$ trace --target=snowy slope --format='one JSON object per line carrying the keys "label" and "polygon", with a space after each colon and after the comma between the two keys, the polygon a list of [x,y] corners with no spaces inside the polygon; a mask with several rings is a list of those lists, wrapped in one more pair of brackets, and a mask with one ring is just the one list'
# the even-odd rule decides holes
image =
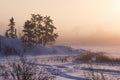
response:
{"label": "snowy slope", "polygon": [[83,54],[88,52],[88,51],[80,49],[81,50],[70,48],[72,47],[64,46],[57,45],[55,46],[48,46],[46,47],[41,45],[37,45],[29,52],[36,54],[54,54],[58,55],[63,54],[61,55],[65,54],[63,55],[74,54]]}
{"label": "snowy slope", "polygon": [[[10,38],[6,38],[6,37],[0,36],[0,53],[9,52],[12,53],[12,50],[14,50],[17,51],[18,54],[18,53],[23,51],[23,47],[22,47],[22,44],[21,41],[19,39],[10,39]],[[14,52],[14,51],[13,52]],[[14,53],[13,53],[14,54]]]}
{"label": "snowy slope", "polygon": [[[45,46],[47,47],[40,45],[35,45],[34,48],[28,51],[28,54],[37,54],[37,56],[33,56],[29,55],[26,56],[29,62],[30,60],[32,64],[34,61],[34,65],[37,65],[39,67],[43,67],[47,68],[48,72],[56,76],[56,80],[88,80],[86,79],[90,77],[90,70],[94,71],[96,73],[94,74],[102,73],[107,79],[108,80],[116,80],[120,79],[120,64],[118,63],[85,63],[81,61],[79,62],[75,62],[74,58],[75,58],[73,54],[84,54],[90,52],[83,49],[74,49],[70,47],[66,46],[57,45],[53,46]],[[13,48],[17,51],[19,52],[23,52],[23,46],[21,41],[17,39],[12,39],[6,38],[2,36],[0,36],[0,53],[4,53],[3,52],[2,50],[6,49],[6,46],[10,47],[9,48]],[[4,63],[5,64],[9,61],[15,61],[15,58],[17,62],[19,59],[19,57],[14,56],[13,56],[6,57],[0,57],[0,63]],[[40,54],[45,54],[43,55],[38,55]],[[8,50],[9,53],[9,49]],[[68,56],[65,56],[66,55]],[[91,68],[93,69],[90,69]]]}
{"label": "snowy slope", "polygon": [[[28,61],[30,62],[28,63],[33,63],[38,67],[42,67],[47,68],[49,74],[55,75],[56,77],[56,79],[54,80],[94,80],[92,79],[91,79],[93,74],[93,72],[100,77],[99,73],[100,74],[104,74],[102,75],[106,78],[104,79],[93,79],[96,80],[119,80],[120,78],[120,64],[118,63],[86,63],[81,61],[79,62],[75,62],[71,60],[70,59],[68,55],[68,57],[62,56],[49,56],[40,55],[36,56],[26,56]],[[15,57],[11,56],[6,59],[7,58],[0,58],[0,63],[5,63],[5,65],[8,61],[9,58],[9,61],[14,61],[12,60],[18,61],[19,59],[19,57],[13,58]],[[63,61],[66,59],[67,59],[67,61]],[[0,80],[2,80],[1,78]]]}
{"label": "snowy slope", "polygon": [[[35,45],[32,49],[25,53],[30,54],[36,54],[34,55],[41,54],[45,54],[46,55],[51,54],[55,54],[59,55],[62,54],[66,55],[71,54],[81,54],[89,52],[88,51],[80,49],[81,50],[70,48],[72,47],[64,46],[57,45],[55,46],[43,46],[39,44],[37,45]],[[12,49],[18,52],[19,53],[23,53],[23,45],[21,41],[22,40],[16,39],[14,39],[6,38],[2,36],[0,36],[0,40],[1,48],[0,49],[4,51],[0,51],[0,53],[6,53],[7,50],[7,53],[11,53],[9,54],[14,53],[10,50]]]}

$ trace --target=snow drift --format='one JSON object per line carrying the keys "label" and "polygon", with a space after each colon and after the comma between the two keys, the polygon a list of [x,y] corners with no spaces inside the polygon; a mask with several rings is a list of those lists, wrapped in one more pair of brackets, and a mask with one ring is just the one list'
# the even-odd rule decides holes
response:
{"label": "snow drift", "polygon": [[[57,55],[63,54],[67,55],[68,54],[81,54],[89,52],[88,51],[81,49],[74,49],[70,47],[66,46],[59,45],[51,46],[43,46],[39,44],[37,45],[35,45],[32,49],[25,53],[27,54],[31,54],[35,55],[34,54],[36,55],[43,54],[41,55],[45,54],[43,55],[59,54]],[[19,53],[24,53],[25,54],[23,51],[24,47],[21,40],[19,39],[12,39],[1,36],[0,37],[0,53],[2,53],[7,54],[5,53],[10,54],[14,54],[14,52]]]}

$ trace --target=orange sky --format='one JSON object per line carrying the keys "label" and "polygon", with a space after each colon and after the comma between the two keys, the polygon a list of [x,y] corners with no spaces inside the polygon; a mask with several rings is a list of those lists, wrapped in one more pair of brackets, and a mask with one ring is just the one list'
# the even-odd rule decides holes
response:
{"label": "orange sky", "polygon": [[21,29],[25,21],[30,18],[30,14],[34,13],[38,13],[44,16],[47,15],[52,16],[50,17],[54,20],[54,24],[57,28],[57,32],[59,33],[59,38],[57,39],[57,43],[73,43],[94,44],[98,44],[103,43],[101,44],[109,43],[113,43],[120,42],[120,0],[0,0],[0,11],[1,9],[0,16],[0,27],[1,33],[3,33],[7,26],[9,22],[9,20],[12,16],[15,18],[16,26],[19,29]]}

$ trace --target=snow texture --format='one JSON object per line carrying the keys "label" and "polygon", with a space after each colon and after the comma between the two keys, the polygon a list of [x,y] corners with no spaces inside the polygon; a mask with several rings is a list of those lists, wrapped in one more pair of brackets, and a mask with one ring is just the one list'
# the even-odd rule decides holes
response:
{"label": "snow texture", "polygon": [[[74,49],[70,47],[66,46],[57,45],[53,46],[43,46],[39,44],[37,45],[36,45],[31,49],[27,52],[25,53],[35,55],[40,55],[38,54],[42,55],[45,54],[43,55],[52,54],[57,54],[55,55],[63,54],[65,55],[70,54],[83,54],[88,52],[88,51],[81,49]],[[24,47],[21,40],[19,39],[14,39],[6,38],[2,36],[0,36],[0,40],[1,50],[3,50],[7,47],[14,49],[20,53],[23,53],[23,49]]]}

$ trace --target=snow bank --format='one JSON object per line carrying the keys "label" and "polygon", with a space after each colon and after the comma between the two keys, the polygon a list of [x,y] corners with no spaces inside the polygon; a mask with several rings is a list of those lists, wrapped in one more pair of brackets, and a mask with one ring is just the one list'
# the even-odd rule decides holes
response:
{"label": "snow bank", "polygon": [[[4,37],[0,35],[0,53],[9,52],[11,52],[9,53],[16,51],[16,53],[19,53],[23,51],[23,47],[21,41],[18,39],[13,39]],[[13,51],[13,50],[14,50],[15,51]]]}
{"label": "snow bank", "polygon": [[[39,44],[37,45],[35,45],[32,49],[27,52],[27,54],[36,54],[34,55],[43,54],[47,55],[52,54],[56,54],[58,55],[63,54],[67,54],[65,55],[70,54],[78,54],[87,53],[88,51],[81,49],[74,49],[70,47],[66,46],[61,46],[63,45],[59,46],[61,45],[51,46],[43,46]],[[17,39],[14,39],[6,38],[2,36],[0,36],[0,46],[1,44],[0,49],[2,50],[6,50],[6,47],[11,48],[20,53],[23,53],[23,46],[21,40]],[[10,53],[9,49],[7,49],[9,53]],[[1,51],[0,51],[1,53],[3,52]]]}
{"label": "snow bank", "polygon": [[53,46],[48,46],[46,47],[41,45],[37,45],[29,52],[32,54],[39,54],[52,55],[52,54],[56,55],[60,55],[63,54],[61,55],[65,54],[63,55],[74,54],[72,55],[77,54],[81,54],[88,53],[88,51],[81,49],[74,49],[70,47],[66,46],[59,45]]}

